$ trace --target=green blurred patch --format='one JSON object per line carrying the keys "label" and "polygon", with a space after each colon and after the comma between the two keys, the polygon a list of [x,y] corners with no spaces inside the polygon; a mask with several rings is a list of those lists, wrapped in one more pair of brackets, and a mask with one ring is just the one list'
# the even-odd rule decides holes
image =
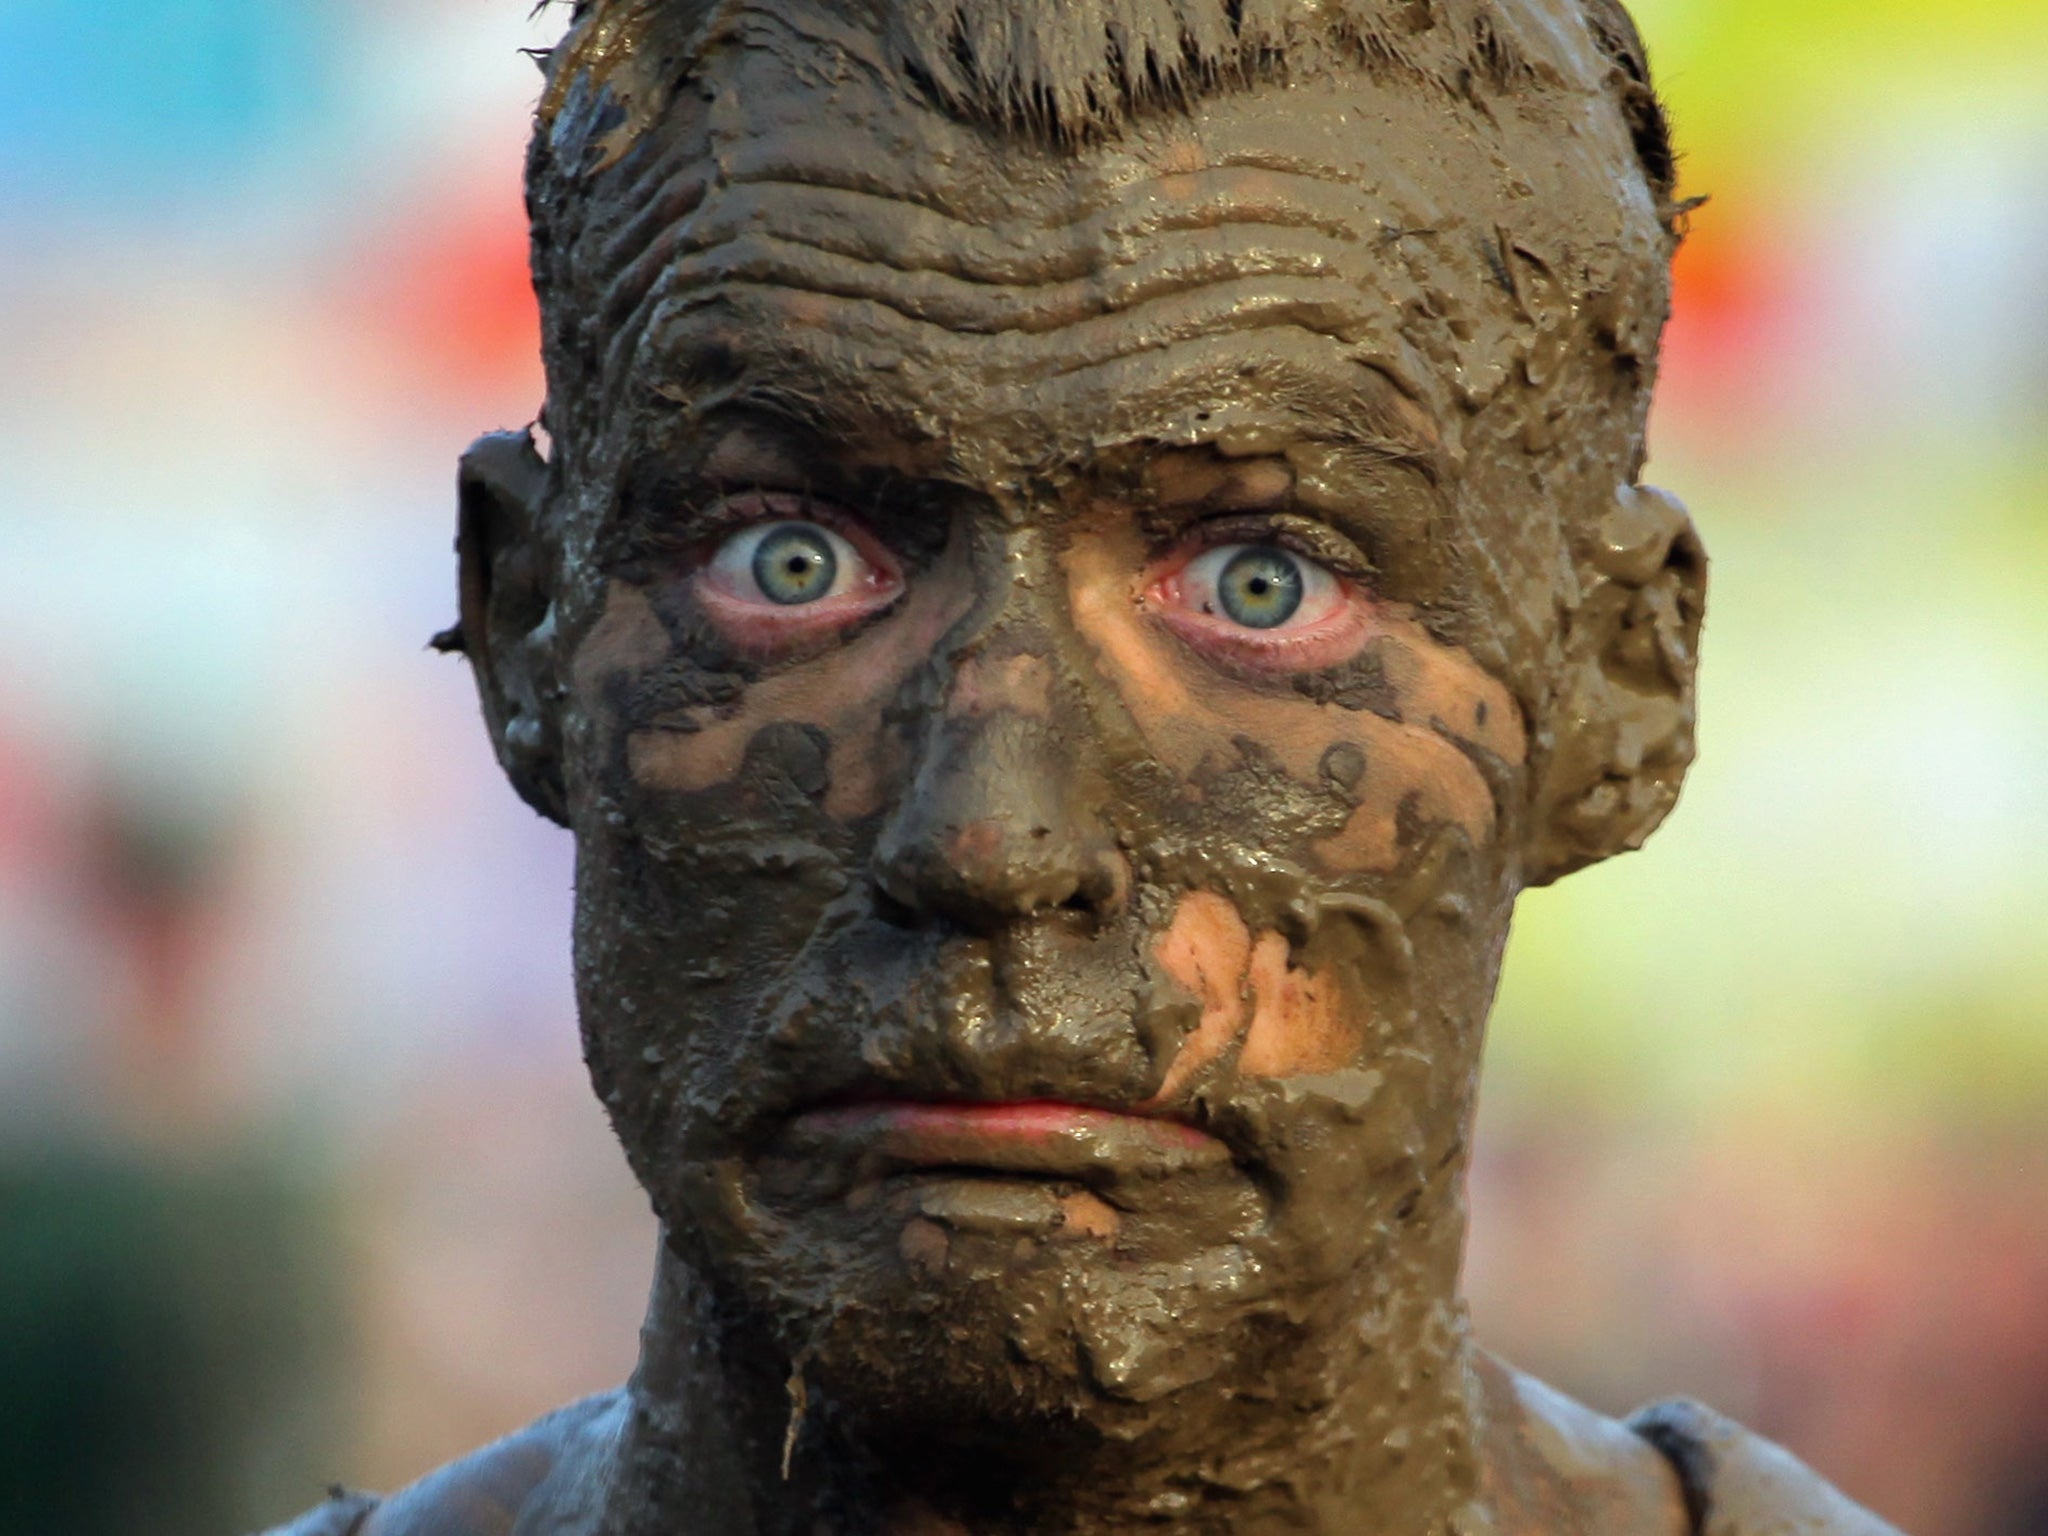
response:
{"label": "green blurred patch", "polygon": [[335,1244],[319,1192],[258,1158],[173,1168],[96,1152],[60,1153],[0,1165],[0,1532],[7,1536],[217,1536],[254,1527],[265,1513],[308,1502],[316,1487],[313,1456],[332,1447],[340,1308],[336,1288],[313,1260]]}

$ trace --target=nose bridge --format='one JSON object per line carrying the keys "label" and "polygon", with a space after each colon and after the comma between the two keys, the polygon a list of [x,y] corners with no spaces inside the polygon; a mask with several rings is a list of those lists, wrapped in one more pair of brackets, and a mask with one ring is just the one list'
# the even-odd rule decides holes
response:
{"label": "nose bridge", "polygon": [[969,612],[934,655],[923,692],[933,702],[926,733],[927,754],[945,738],[1068,736],[1075,707],[1075,680],[1066,672],[1070,662],[1055,639],[1062,625],[1053,610],[1060,591],[1053,557],[1038,529],[1026,526],[983,530],[972,556],[979,593]]}
{"label": "nose bridge", "polygon": [[906,792],[879,836],[875,856],[876,878],[884,891],[906,909],[980,929],[1053,907],[1101,908],[1117,899],[1125,885],[1119,856],[1102,814],[1104,780],[1089,735],[1088,716],[1043,606],[1055,590],[1025,552],[1006,545],[1002,568],[971,619],[932,660],[925,717],[915,729],[915,765]]}

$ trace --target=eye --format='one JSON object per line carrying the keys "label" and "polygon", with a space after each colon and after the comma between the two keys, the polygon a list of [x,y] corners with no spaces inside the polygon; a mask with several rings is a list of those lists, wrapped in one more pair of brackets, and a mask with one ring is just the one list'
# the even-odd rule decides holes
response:
{"label": "eye", "polygon": [[1373,629],[1375,605],[1367,592],[1322,563],[1277,542],[1230,542],[1199,548],[1176,563],[1172,556],[1143,593],[1144,605],[1191,646],[1224,670],[1250,675],[1289,674],[1316,670],[1340,663],[1358,650]]}
{"label": "eye", "polygon": [[900,567],[881,543],[850,519],[840,528],[815,517],[773,516],[811,508],[793,498],[763,496],[740,511],[758,510],[770,515],[727,534],[699,569],[694,582],[703,612],[732,639],[748,649],[774,651],[810,636],[825,634],[887,607],[904,589]]}
{"label": "eye", "polygon": [[1226,544],[1200,554],[1183,568],[1177,582],[1180,605],[1250,630],[1271,632],[1298,620],[1311,621],[1322,616],[1341,595],[1337,579],[1320,564],[1274,545]]}
{"label": "eye", "polygon": [[812,522],[784,521],[745,528],[727,538],[711,559],[707,570],[714,585],[730,597],[790,607],[813,604],[844,593],[849,578],[859,573],[864,563],[845,537]]}

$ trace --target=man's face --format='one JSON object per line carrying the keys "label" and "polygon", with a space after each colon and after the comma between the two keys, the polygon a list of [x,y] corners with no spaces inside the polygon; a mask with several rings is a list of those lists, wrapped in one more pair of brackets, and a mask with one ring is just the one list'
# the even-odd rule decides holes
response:
{"label": "man's face", "polygon": [[[1366,81],[1239,94],[1082,152],[1009,149],[858,81],[819,86],[795,47],[736,51],[704,95],[615,172],[627,215],[592,232],[588,310],[606,317],[606,371],[562,447],[564,766],[578,855],[577,973],[590,1062],[636,1168],[678,1243],[838,1397],[886,1415],[1122,1414],[1190,1382],[1243,1374],[1322,1328],[1451,1288],[1460,1229],[1457,1185],[1483,1020],[1516,886],[1529,744],[1503,661],[1527,641],[1487,595],[1514,588],[1541,612],[1552,567],[1517,564],[1558,515],[1525,470],[1480,472],[1444,426],[1505,300],[1470,283],[1499,168],[1440,148],[1442,105]],[[1469,353],[1432,357],[1411,342],[1429,305],[1436,334],[1478,336]]]}

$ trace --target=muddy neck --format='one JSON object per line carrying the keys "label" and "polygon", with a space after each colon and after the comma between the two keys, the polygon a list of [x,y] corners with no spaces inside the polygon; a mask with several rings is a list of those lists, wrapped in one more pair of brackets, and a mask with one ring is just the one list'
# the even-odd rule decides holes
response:
{"label": "muddy neck", "polygon": [[1494,1525],[1479,1496],[1483,1426],[1465,1310],[1456,1288],[1461,1233],[1437,1229],[1335,1295],[1317,1297],[1299,1347],[1239,1374],[1186,1389],[1141,1419],[1120,1418],[1112,1431],[1048,1422],[1041,1445],[1013,1424],[999,1446],[969,1427],[955,1443],[935,1433],[865,1435],[845,1407],[823,1399],[761,1328],[732,1309],[664,1242],[630,1391],[630,1413],[609,1472],[603,1536],[1103,1536],[1168,1530],[1230,1536],[1347,1536],[1374,1529],[1484,1536]]}

